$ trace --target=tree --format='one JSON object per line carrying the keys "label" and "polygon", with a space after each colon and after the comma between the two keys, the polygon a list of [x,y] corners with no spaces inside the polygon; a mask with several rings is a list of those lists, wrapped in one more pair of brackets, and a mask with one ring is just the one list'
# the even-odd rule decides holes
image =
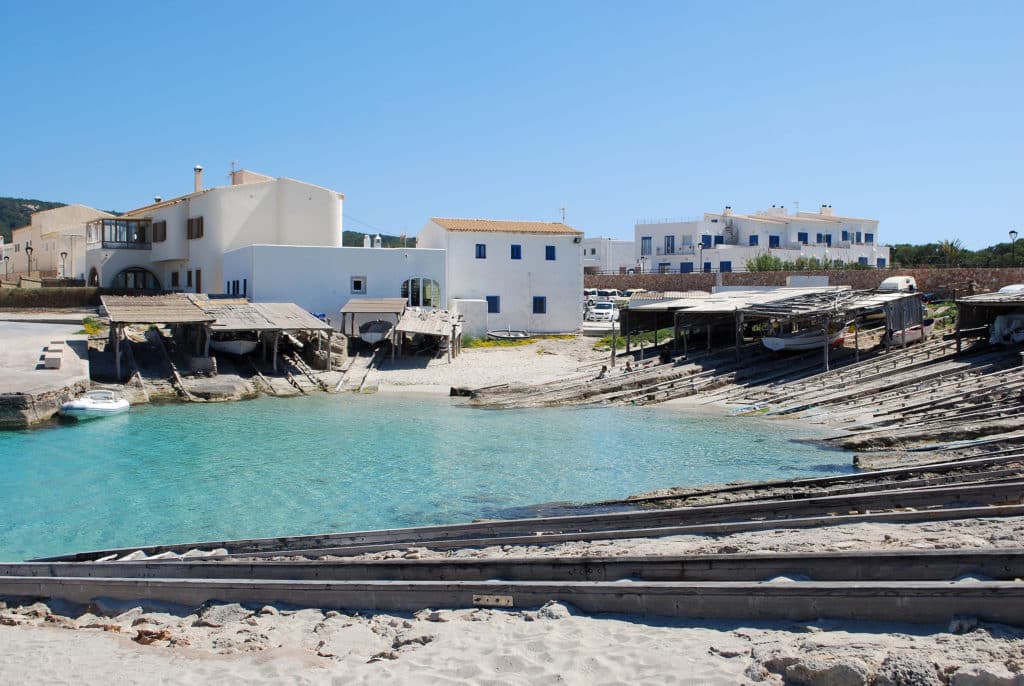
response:
{"label": "tree", "polygon": [[958,239],[951,240],[943,240],[938,245],[939,250],[944,260],[946,267],[955,266],[964,250],[962,242]]}

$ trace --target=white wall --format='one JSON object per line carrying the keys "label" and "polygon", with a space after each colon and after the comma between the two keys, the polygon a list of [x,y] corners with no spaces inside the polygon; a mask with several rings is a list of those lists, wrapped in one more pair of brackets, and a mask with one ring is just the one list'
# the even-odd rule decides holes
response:
{"label": "white wall", "polygon": [[[488,328],[524,330],[541,333],[577,331],[582,324],[582,309],[580,305],[583,286],[582,252],[580,243],[574,242],[575,234],[535,234],[504,232],[490,232],[448,231],[429,221],[417,236],[417,245],[426,248],[447,249],[447,278],[449,299],[483,299],[492,294],[501,298],[501,312],[488,314]],[[547,314],[533,314],[533,299],[536,295],[547,298]],[[487,259],[477,259],[475,249],[477,243],[487,245]],[[514,243],[522,246],[522,259],[511,260],[511,247]],[[546,245],[555,245],[556,260],[545,260]]]}
{"label": "white wall", "polygon": [[[147,261],[143,265],[158,277],[165,288],[170,288],[172,272],[178,272],[180,290],[195,291],[195,279],[191,288],[187,284],[187,272],[201,271],[203,293],[223,293],[226,279],[223,267],[223,256],[226,251],[257,244],[278,244],[320,246],[340,246],[342,239],[342,195],[334,191],[291,179],[282,178],[266,181],[214,188],[146,212],[130,215],[167,222],[167,240],[152,244],[151,251],[127,250],[118,252],[134,253],[132,261]],[[117,274],[112,268],[124,260],[113,261],[94,256],[87,260],[89,267],[101,265],[101,284],[107,286]],[[203,216],[203,238],[187,239],[187,220]]]}
{"label": "white wall", "polygon": [[634,241],[618,240],[600,237],[584,238],[581,243],[583,254],[583,263],[584,269],[591,269],[603,272],[619,272],[620,270],[633,268],[636,262]]}
{"label": "white wall", "polygon": [[[352,297],[401,297],[402,282],[411,278],[428,278],[439,282],[442,302],[446,302],[445,263],[444,251],[415,248],[379,248],[272,245],[251,245],[224,253],[224,281],[245,280],[248,297],[254,302],[293,302],[311,312],[326,313],[336,327],[340,324],[340,310]],[[365,278],[365,293],[352,293],[352,277]],[[219,289],[224,290],[226,283],[220,283]]]}

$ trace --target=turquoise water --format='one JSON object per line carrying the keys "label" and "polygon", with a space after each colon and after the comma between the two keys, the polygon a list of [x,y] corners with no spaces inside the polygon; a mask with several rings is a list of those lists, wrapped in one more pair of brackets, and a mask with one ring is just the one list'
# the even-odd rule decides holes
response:
{"label": "turquoise water", "polygon": [[498,515],[513,508],[554,501],[582,502],[619,497],[666,486],[849,472],[849,455],[792,439],[809,436],[770,420],[689,415],[675,409],[636,407],[560,408],[501,411],[478,410],[439,398],[342,395],[218,404],[135,406],[128,415],[20,432],[0,432],[0,468],[4,477],[0,500],[0,561],[108,547],[445,523]]}

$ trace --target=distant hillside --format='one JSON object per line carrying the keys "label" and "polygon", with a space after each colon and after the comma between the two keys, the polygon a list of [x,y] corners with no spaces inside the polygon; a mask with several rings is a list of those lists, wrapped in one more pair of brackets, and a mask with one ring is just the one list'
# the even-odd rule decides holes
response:
{"label": "distant hillside", "polygon": [[[382,247],[388,248],[405,247],[413,248],[416,247],[416,241],[414,237],[409,237],[404,240],[399,236],[381,234],[382,243]],[[362,247],[364,240],[366,234],[353,231],[343,231],[343,246],[356,247]],[[377,234],[370,234],[371,240]]]}
{"label": "distant hillside", "polygon": [[6,242],[10,242],[13,229],[19,228],[30,224],[30,215],[35,212],[42,211],[64,206],[64,203],[18,198],[0,197],[0,233]]}

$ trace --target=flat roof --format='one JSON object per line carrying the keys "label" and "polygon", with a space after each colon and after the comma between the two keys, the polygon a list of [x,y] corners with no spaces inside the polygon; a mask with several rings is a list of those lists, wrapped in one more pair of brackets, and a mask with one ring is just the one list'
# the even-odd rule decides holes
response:
{"label": "flat roof", "polygon": [[172,294],[147,296],[119,296],[107,295],[101,296],[101,301],[108,314],[111,323],[123,324],[161,323],[165,324],[198,323],[213,322],[215,317],[205,312],[186,295],[176,293]]}
{"label": "flat roof", "polygon": [[216,331],[287,331],[310,330],[328,330],[332,327],[293,303],[251,303],[244,299],[213,299],[191,296],[194,302],[205,312],[215,318],[211,330]]}
{"label": "flat roof", "polygon": [[883,292],[872,290],[853,290],[846,286],[830,286],[826,287],[782,287],[754,290],[732,290],[709,294],[692,293],[682,297],[671,298],[635,305],[632,301],[627,309],[642,312],[659,312],[682,311],[686,314],[724,315],[741,311],[756,316],[787,317],[809,316],[837,312],[847,312],[877,308],[892,301],[921,296],[916,292]]}
{"label": "flat roof", "polygon": [[423,310],[409,307],[403,314],[395,329],[400,332],[438,336],[448,338],[453,335],[453,327],[457,324],[458,316],[442,310]]}
{"label": "flat roof", "polygon": [[955,302],[969,305],[986,306],[1024,306],[1024,290],[1019,291],[1005,292],[996,292],[984,293],[958,298]]}
{"label": "flat roof", "polygon": [[405,310],[407,303],[406,298],[352,298],[341,309],[341,314],[358,313],[373,313],[400,314]]}

